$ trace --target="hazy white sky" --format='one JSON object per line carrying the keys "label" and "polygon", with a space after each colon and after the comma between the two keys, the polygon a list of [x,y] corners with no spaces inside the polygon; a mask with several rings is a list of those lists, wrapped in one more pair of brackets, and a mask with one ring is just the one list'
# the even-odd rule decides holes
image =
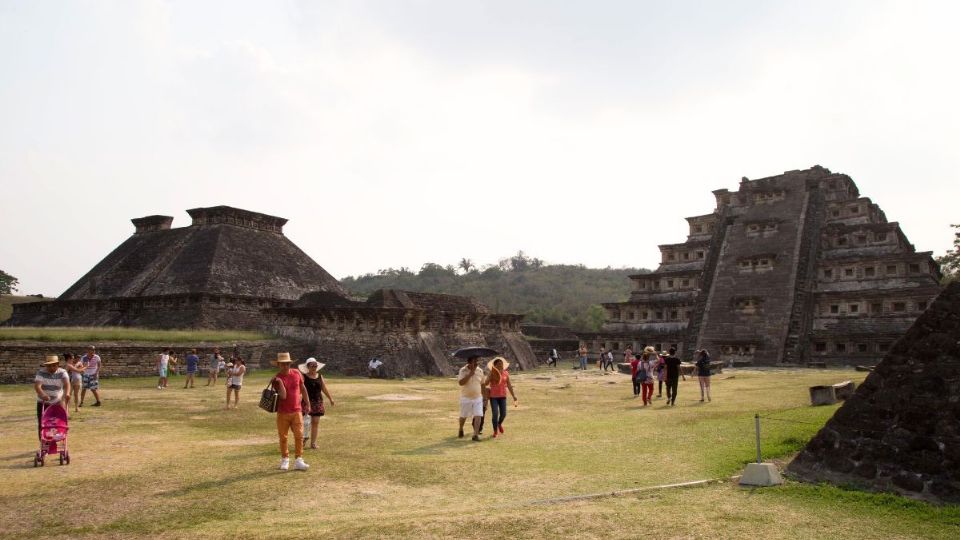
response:
{"label": "hazy white sky", "polygon": [[286,217],[288,236],[336,277],[428,262],[454,263],[464,256],[483,264],[522,250],[549,262],[609,266],[657,266],[657,244],[680,242],[686,235],[685,217],[713,210],[712,189],[735,188],[741,176],[756,178],[819,164],[848,175],[901,226],[918,249],[944,253],[953,239],[950,222],[960,222],[960,106],[959,33],[960,2],[823,2],[457,1],[224,2],[190,1],[45,2],[0,0],[0,268],[20,278],[22,293],[59,294],[134,231],[128,219],[157,213],[175,216],[174,226],[189,225],[188,208],[224,204]]}

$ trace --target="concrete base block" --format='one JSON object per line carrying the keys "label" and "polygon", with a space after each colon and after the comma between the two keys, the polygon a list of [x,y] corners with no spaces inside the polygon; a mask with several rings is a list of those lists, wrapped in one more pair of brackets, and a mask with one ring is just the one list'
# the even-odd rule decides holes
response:
{"label": "concrete base block", "polygon": [[776,466],[771,463],[749,463],[740,479],[739,484],[749,486],[762,486],[760,487],[779,485],[783,484],[783,480]]}
{"label": "concrete base block", "polygon": [[837,402],[835,389],[832,385],[830,386],[813,386],[809,388],[811,404],[815,406],[822,405],[829,405]]}

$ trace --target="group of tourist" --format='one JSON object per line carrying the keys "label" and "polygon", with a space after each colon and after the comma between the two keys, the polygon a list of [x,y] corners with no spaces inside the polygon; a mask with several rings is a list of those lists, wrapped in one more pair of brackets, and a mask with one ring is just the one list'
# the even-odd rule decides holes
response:
{"label": "group of tourist", "polygon": [[[683,375],[681,369],[681,359],[676,356],[676,348],[671,348],[666,352],[658,353],[654,347],[647,346],[639,356],[634,356],[633,351],[628,347],[624,353],[624,361],[630,365],[634,397],[640,396],[644,406],[652,405],[653,393],[653,381],[658,381],[658,393],[657,398],[662,398],[664,383],[666,387],[667,405],[674,406],[676,401],[680,379]],[[698,349],[694,354],[696,361],[694,366],[697,374],[701,393],[700,402],[711,401],[710,390],[711,364],[709,353],[706,349]]]}
{"label": "group of tourist", "polygon": [[[294,470],[307,470],[310,466],[303,460],[304,449],[308,443],[311,449],[317,449],[319,425],[317,419],[325,414],[324,394],[332,407],[334,402],[325,380],[320,372],[326,365],[311,357],[294,369],[290,353],[279,353],[273,364],[279,369],[267,385],[277,392],[276,423],[281,455],[280,470],[290,470],[289,439],[291,431],[294,438]],[[459,438],[465,437],[466,420],[471,419],[472,441],[479,441],[484,427],[487,411],[491,412],[492,439],[504,435],[508,392],[516,407],[518,398],[510,379],[509,362],[499,355],[488,362],[486,372],[479,366],[480,356],[471,356],[459,371],[457,378],[460,393]],[[49,356],[36,376],[34,386],[37,396],[38,433],[43,411],[50,405],[63,402],[66,406],[73,399],[76,408],[82,406],[87,390],[97,399],[93,406],[100,406],[99,377],[103,362],[92,345],[83,356],[64,354],[65,368],[60,368],[58,356]],[[624,352],[624,361],[630,365],[634,396],[642,399],[644,407],[652,404],[654,381],[659,381],[658,398],[662,397],[665,382],[667,405],[675,406],[682,364],[674,349],[659,353],[652,347],[645,347],[640,355],[635,356],[629,348]],[[246,369],[244,360],[236,354],[227,363],[216,347],[209,357],[208,386],[214,386],[221,371],[226,373],[226,409],[237,407]],[[697,350],[695,356],[702,401],[710,401],[710,358],[707,350]],[[170,348],[165,348],[157,358],[158,390],[167,389],[171,368],[178,361]],[[195,348],[191,349],[185,359],[187,377],[184,388],[194,388],[194,377],[199,371],[200,359]],[[599,365],[605,371],[613,368],[613,352],[602,350]],[[369,363],[370,376],[380,375],[381,361],[376,358]],[[582,346],[579,351],[581,369],[586,369],[587,350]],[[550,354],[554,364],[559,357],[555,348]]]}
{"label": "group of tourist", "polygon": [[466,365],[460,369],[457,377],[460,390],[460,409],[458,437],[463,438],[466,421],[470,417],[473,430],[472,441],[479,441],[485,421],[487,402],[490,406],[492,426],[492,439],[504,434],[503,422],[507,414],[507,391],[511,396],[516,407],[517,399],[508,370],[509,362],[502,357],[496,357],[487,364],[488,371],[486,375],[479,367],[479,355],[468,358]]}
{"label": "group of tourist", "polygon": [[291,369],[292,359],[289,353],[278,353],[278,359],[272,363],[279,368],[269,384],[278,394],[276,421],[281,455],[280,470],[288,470],[290,466],[288,438],[291,430],[294,436],[295,448],[294,470],[307,470],[310,466],[303,460],[304,448],[308,439],[305,433],[305,424],[310,430],[309,439],[311,448],[316,450],[319,425],[317,419],[325,414],[323,395],[327,396],[331,406],[336,405],[323,378],[319,372],[325,365],[310,357],[296,369]]}
{"label": "group of tourist", "polygon": [[65,363],[64,367],[60,368],[60,358],[55,355],[46,356],[41,368],[34,377],[34,390],[36,394],[36,408],[38,436],[40,432],[41,419],[44,411],[50,406],[60,403],[66,409],[72,400],[76,412],[83,406],[88,389],[96,400],[93,406],[97,407],[101,406],[99,380],[102,362],[94,346],[89,346],[85,354],[63,353]]}

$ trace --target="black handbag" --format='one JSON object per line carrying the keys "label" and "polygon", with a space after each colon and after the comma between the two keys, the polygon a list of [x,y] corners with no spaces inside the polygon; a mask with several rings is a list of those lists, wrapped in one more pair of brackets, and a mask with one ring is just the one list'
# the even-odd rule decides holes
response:
{"label": "black handbag", "polygon": [[278,393],[272,386],[273,379],[271,379],[266,388],[262,392],[259,404],[260,408],[270,413],[274,413],[277,411],[278,401]]}

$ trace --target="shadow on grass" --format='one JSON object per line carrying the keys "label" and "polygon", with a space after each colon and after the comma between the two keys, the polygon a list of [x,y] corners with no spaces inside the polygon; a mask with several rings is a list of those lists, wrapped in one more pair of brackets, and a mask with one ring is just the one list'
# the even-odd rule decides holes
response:
{"label": "shadow on grass", "polygon": [[439,442],[407,450],[394,452],[395,455],[406,455],[410,456],[425,455],[443,455],[447,450],[454,449],[461,449],[477,443],[468,437],[461,439],[457,437],[449,437]]}
{"label": "shadow on grass", "polygon": [[[6,463],[0,465],[0,469],[14,470],[21,469],[27,469],[34,468],[33,459],[37,452],[35,451],[24,452],[1,457],[0,456],[0,461],[18,460],[18,461],[11,463]],[[21,463],[18,459],[24,459]]]}
{"label": "shadow on grass", "polygon": [[278,469],[267,469],[265,470],[253,471],[249,473],[192,484],[181,488],[159,493],[164,497],[176,497],[184,495],[188,495],[194,492],[225,487],[235,483],[250,480],[255,480],[282,474],[292,474],[288,471],[282,471]]}

